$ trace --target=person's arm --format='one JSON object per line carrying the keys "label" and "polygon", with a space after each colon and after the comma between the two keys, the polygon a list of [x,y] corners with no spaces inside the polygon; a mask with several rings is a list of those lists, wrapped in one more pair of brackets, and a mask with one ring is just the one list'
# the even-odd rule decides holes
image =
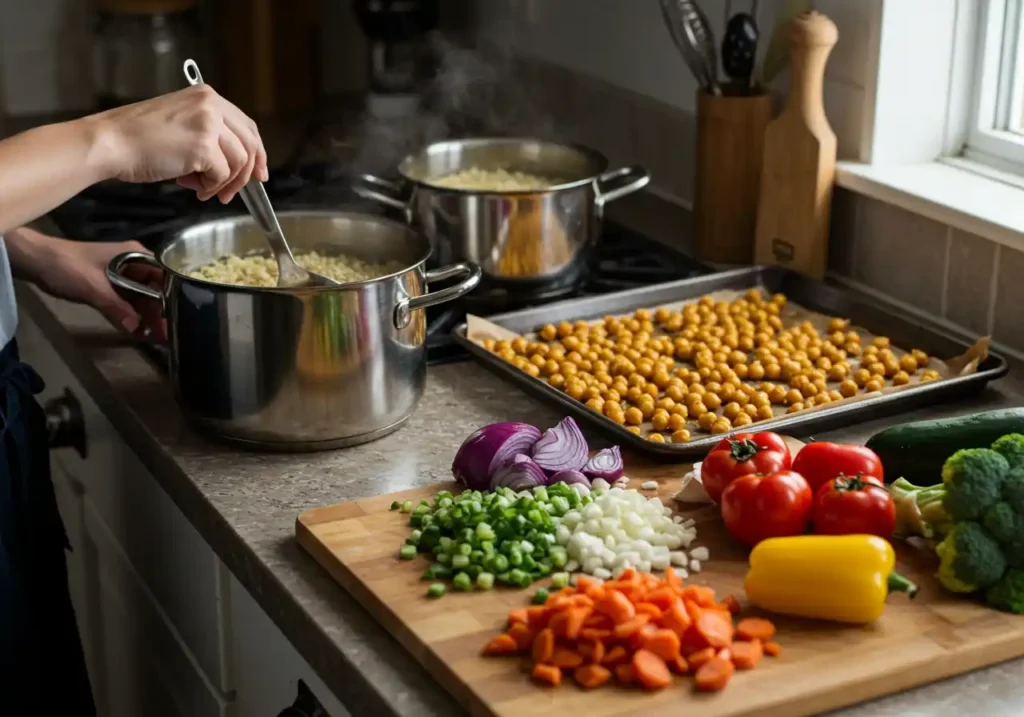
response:
{"label": "person's arm", "polygon": [[130,182],[153,182],[173,179],[196,192],[203,201],[215,196],[227,203],[251,177],[267,180],[266,155],[254,122],[208,86],[202,85],[80,119],[30,130],[0,142],[0,235],[39,217],[92,184],[112,178]]}
{"label": "person's arm", "polygon": [[103,126],[90,117],[78,120],[35,128],[0,142],[0,235],[13,228],[39,217],[89,186],[113,176],[110,155],[109,139],[104,139]]}

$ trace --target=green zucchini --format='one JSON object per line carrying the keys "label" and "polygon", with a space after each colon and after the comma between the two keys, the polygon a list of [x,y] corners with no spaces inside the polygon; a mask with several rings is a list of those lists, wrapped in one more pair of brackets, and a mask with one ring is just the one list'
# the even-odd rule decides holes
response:
{"label": "green zucchini", "polygon": [[1001,436],[1012,433],[1024,433],[1024,408],[1010,408],[983,412],[967,416],[921,421],[891,427],[872,436],[866,444],[881,458],[887,484],[901,477],[916,485],[925,486],[941,483],[941,467],[953,453],[960,449],[988,447]]}

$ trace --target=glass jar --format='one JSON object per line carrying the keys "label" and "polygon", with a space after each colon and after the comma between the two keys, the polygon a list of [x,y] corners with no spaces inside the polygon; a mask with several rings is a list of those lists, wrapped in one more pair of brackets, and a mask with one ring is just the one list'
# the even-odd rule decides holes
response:
{"label": "glass jar", "polygon": [[95,27],[94,60],[94,75],[98,104],[104,108],[136,102],[183,88],[186,84],[182,68],[184,61],[191,57],[203,66],[203,59],[199,57],[201,32],[197,0],[100,0]]}

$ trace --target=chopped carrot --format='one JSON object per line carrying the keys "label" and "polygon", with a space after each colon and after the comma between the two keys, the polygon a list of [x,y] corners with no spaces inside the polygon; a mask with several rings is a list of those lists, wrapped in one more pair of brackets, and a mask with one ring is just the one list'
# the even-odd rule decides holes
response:
{"label": "chopped carrot", "polygon": [[683,636],[686,630],[692,623],[692,621],[684,606],[682,599],[677,597],[669,607],[662,612],[660,622],[663,627],[673,630],[679,637]]}
{"label": "chopped carrot", "polygon": [[577,607],[569,609],[565,614],[566,616],[564,637],[571,640],[577,639],[587,618],[592,614],[592,607]]}
{"label": "chopped carrot", "polygon": [[531,629],[538,630],[542,629],[547,626],[550,615],[549,610],[544,606],[532,606],[527,608],[527,623]]}
{"label": "chopped carrot", "polygon": [[626,595],[621,592],[613,591],[597,604],[596,609],[601,612],[609,616],[616,625],[623,623],[632,618],[636,615],[636,610],[634,605]]}
{"label": "chopped carrot", "polygon": [[617,664],[613,669],[615,675],[619,682],[626,684],[631,684],[636,681],[636,677],[634,669],[631,663],[627,662],[625,663]]}
{"label": "chopped carrot", "polygon": [[616,639],[627,639],[633,635],[649,622],[650,616],[646,614],[639,614],[631,619],[617,624],[613,630],[613,634]]}
{"label": "chopped carrot", "polygon": [[670,663],[680,656],[680,640],[677,634],[671,630],[665,629],[659,629],[654,631],[651,635],[647,636],[642,647],[652,652],[668,663]]}
{"label": "chopped carrot", "polygon": [[636,605],[636,610],[638,614],[646,614],[655,619],[661,618],[662,612],[662,608],[651,602],[641,602]]}
{"label": "chopped carrot", "polygon": [[562,673],[559,668],[551,665],[543,664],[535,664],[530,675],[538,682],[550,686],[557,686],[561,684]]}
{"label": "chopped carrot", "polygon": [[616,645],[607,651],[601,662],[607,665],[616,665],[628,661],[629,655],[624,647],[620,645]]}
{"label": "chopped carrot", "polygon": [[651,651],[641,648],[634,653],[632,660],[632,666],[638,681],[647,689],[660,689],[669,685],[671,681],[671,675],[664,660]]}
{"label": "chopped carrot", "polygon": [[566,633],[568,618],[568,611],[561,611],[552,615],[548,623],[547,628],[551,630],[556,638],[563,638],[567,637]]}
{"label": "chopped carrot", "polygon": [[686,659],[679,655],[678,655],[672,660],[667,662],[670,671],[680,675],[688,673],[690,669],[690,667]]}
{"label": "chopped carrot", "polygon": [[529,619],[529,615],[528,608],[521,608],[510,611],[508,615],[508,620],[510,625],[513,625],[517,623],[528,623]]}
{"label": "chopped carrot", "polygon": [[708,586],[686,585],[678,572],[669,568],[662,577],[629,569],[605,583],[580,575],[573,586],[550,593],[544,604],[509,611],[507,629],[484,646],[485,655],[529,653],[533,680],[546,685],[558,686],[568,672],[583,689],[595,689],[613,678],[624,684],[640,684],[651,691],[670,685],[674,675],[693,674],[697,689],[708,691],[724,689],[736,671],[756,668],[765,655],[778,655],[781,648],[773,641],[775,626],[765,618],[736,619],[741,603],[730,594],[718,601],[714,590]]}
{"label": "chopped carrot", "polygon": [[519,649],[515,640],[509,634],[498,634],[488,642],[483,651],[487,655],[505,655],[518,653]]}
{"label": "chopped carrot", "polygon": [[735,672],[733,664],[728,660],[719,657],[715,657],[701,665],[697,670],[694,677],[695,685],[700,691],[720,691],[725,688]]}
{"label": "chopped carrot", "polygon": [[556,647],[551,658],[551,664],[563,669],[574,669],[584,663],[584,656],[577,652],[563,647]]}
{"label": "chopped carrot", "polygon": [[716,604],[714,590],[706,586],[694,585],[689,585],[684,590],[684,597],[694,601],[698,605],[702,607],[711,607]]}
{"label": "chopped carrot", "polygon": [[752,640],[756,639],[765,642],[769,641],[774,637],[776,629],[773,623],[769,620],[763,618],[751,617],[740,620],[736,627],[736,633],[739,638],[745,640]]}
{"label": "chopped carrot", "polygon": [[592,613],[584,622],[583,627],[586,628],[611,629],[614,625],[611,619],[606,615],[599,613]]}
{"label": "chopped carrot", "polygon": [[506,634],[512,638],[515,642],[519,651],[527,651],[532,645],[535,634],[525,623],[515,622],[509,628]]}
{"label": "chopped carrot", "polygon": [[628,639],[629,645],[633,650],[637,650],[643,648],[646,642],[658,629],[655,625],[649,622],[645,624]]}
{"label": "chopped carrot", "polygon": [[554,653],[555,637],[551,629],[545,628],[538,633],[534,640],[532,647],[532,658],[535,663],[545,663],[550,661]]}
{"label": "chopped carrot", "polygon": [[584,689],[593,689],[602,685],[611,679],[612,675],[610,670],[597,664],[588,664],[576,668],[573,673],[576,680]]}
{"label": "chopped carrot", "polygon": [[734,630],[731,620],[723,617],[722,613],[712,610],[705,610],[694,620],[694,626],[712,648],[720,648],[728,646],[732,641]]}
{"label": "chopped carrot", "polygon": [[734,641],[730,647],[731,661],[735,667],[742,670],[755,668],[762,658],[764,653],[761,641],[755,639],[750,641]]}
{"label": "chopped carrot", "polygon": [[716,656],[714,648],[704,648],[703,650],[693,653],[686,658],[689,665],[693,668],[698,668],[706,662],[712,659]]}

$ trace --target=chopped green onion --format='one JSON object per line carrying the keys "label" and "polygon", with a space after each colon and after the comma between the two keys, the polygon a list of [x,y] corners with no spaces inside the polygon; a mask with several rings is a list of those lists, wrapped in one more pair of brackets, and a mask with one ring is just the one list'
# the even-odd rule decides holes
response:
{"label": "chopped green onion", "polygon": [[413,509],[413,505],[412,501],[406,500],[402,505],[400,509],[402,513],[411,513]]}
{"label": "chopped green onion", "polygon": [[455,569],[463,569],[470,565],[470,561],[469,556],[460,554],[458,554],[451,557],[451,566]]}
{"label": "chopped green onion", "polygon": [[491,589],[494,585],[495,577],[492,573],[482,572],[477,575],[476,582],[478,587],[485,590]]}
{"label": "chopped green onion", "polygon": [[549,592],[546,588],[540,587],[536,592],[532,600],[533,604],[538,605],[543,605],[549,597]]}
{"label": "chopped green onion", "polygon": [[472,587],[472,583],[468,574],[464,572],[457,573],[452,581],[453,585],[457,590],[466,591],[470,590]]}
{"label": "chopped green onion", "polygon": [[400,510],[402,504],[398,501],[393,501],[390,507],[390,511]]}
{"label": "chopped green onion", "polygon": [[416,546],[406,544],[401,547],[399,553],[399,557],[404,560],[411,560],[415,558],[417,554]]}
{"label": "chopped green onion", "polygon": [[427,593],[427,597],[432,598],[439,598],[445,594],[446,590],[445,584],[441,583],[434,583],[429,586]]}
{"label": "chopped green onion", "polygon": [[565,572],[559,572],[552,575],[552,586],[559,589],[569,586],[569,573]]}

